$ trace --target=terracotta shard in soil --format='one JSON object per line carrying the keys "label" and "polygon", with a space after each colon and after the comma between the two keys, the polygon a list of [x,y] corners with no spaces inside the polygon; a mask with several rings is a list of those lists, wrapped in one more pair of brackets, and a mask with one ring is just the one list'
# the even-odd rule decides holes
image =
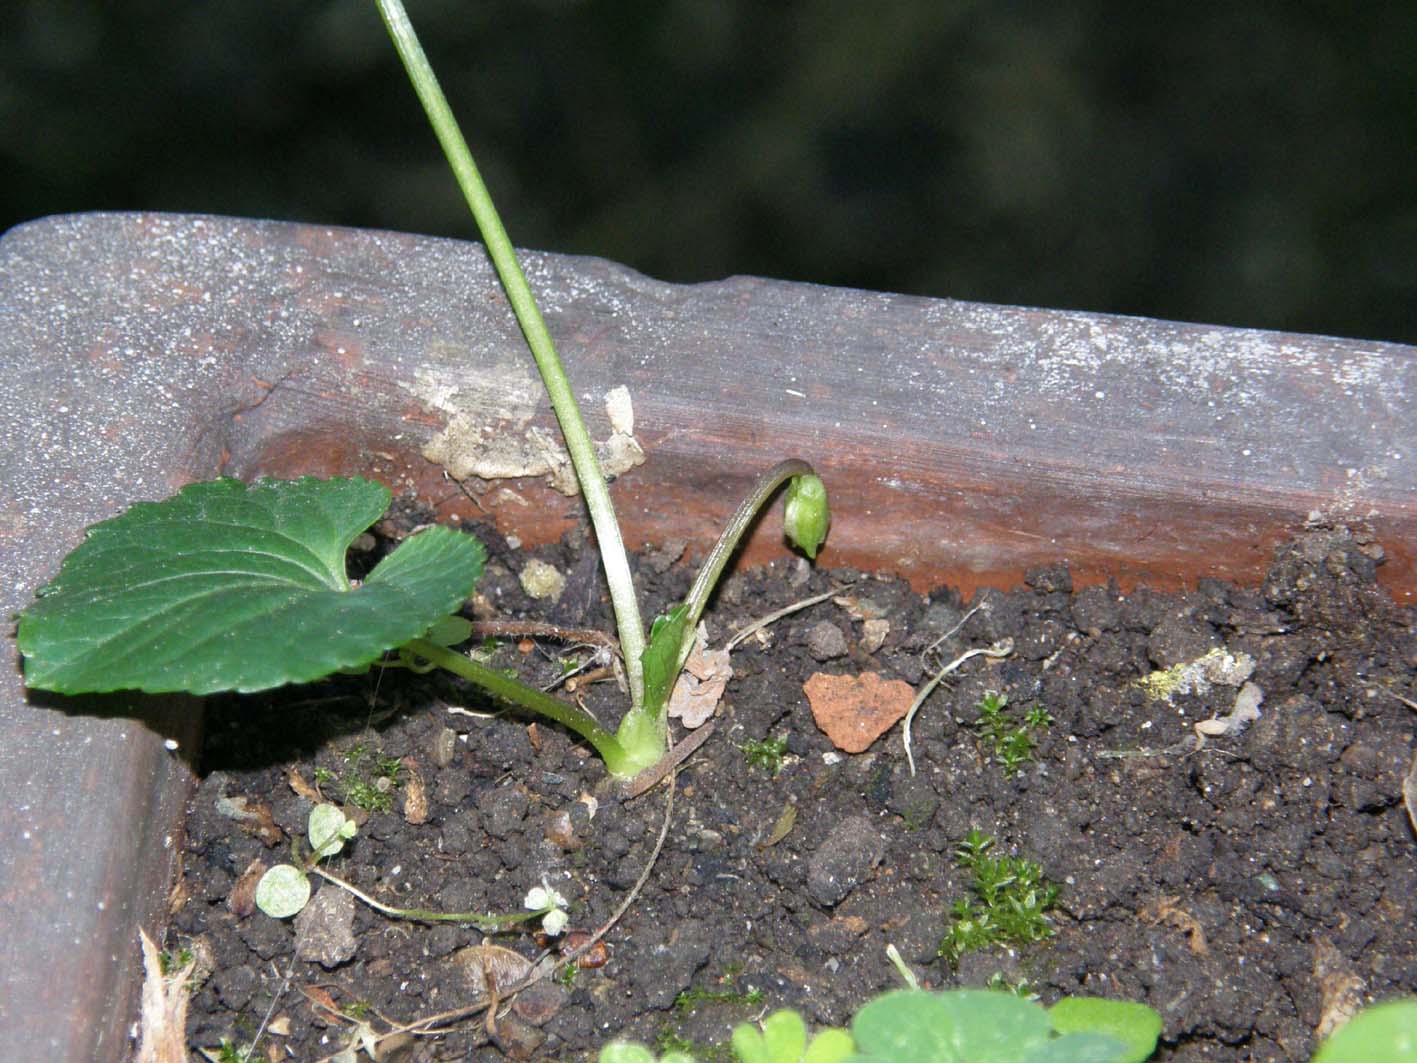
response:
{"label": "terracotta shard in soil", "polygon": [[813,674],[804,685],[815,722],[839,750],[851,753],[862,752],[907,714],[914,695],[912,688],[902,680],[883,680],[874,671],[857,675]]}

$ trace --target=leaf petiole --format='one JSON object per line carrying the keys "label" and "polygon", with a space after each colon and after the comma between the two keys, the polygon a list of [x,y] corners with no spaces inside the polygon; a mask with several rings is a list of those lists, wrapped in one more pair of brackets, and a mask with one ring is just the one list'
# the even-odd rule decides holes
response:
{"label": "leaf petiole", "polygon": [[635,772],[626,751],[616,736],[598,724],[586,712],[477,662],[458,652],[424,639],[416,639],[406,644],[402,649],[478,685],[499,699],[547,717],[561,724],[586,740],[595,748],[612,774],[623,776]]}

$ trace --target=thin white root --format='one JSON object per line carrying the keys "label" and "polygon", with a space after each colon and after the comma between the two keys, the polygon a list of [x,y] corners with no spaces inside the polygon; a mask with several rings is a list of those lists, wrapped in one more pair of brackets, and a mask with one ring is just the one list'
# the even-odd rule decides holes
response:
{"label": "thin white root", "polygon": [[968,650],[941,668],[918,692],[903,720],[903,743],[912,776],[917,774],[913,755],[911,725],[918,710],[943,678],[960,667],[964,662],[976,656],[985,656],[997,659],[1005,657],[1013,652],[1014,645],[1012,638],[1005,638],[986,648],[979,648]]}

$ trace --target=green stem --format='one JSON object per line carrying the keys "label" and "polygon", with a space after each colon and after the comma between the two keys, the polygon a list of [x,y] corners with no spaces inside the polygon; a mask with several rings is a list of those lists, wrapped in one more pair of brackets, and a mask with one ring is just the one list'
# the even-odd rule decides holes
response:
{"label": "green stem", "polygon": [[783,483],[798,475],[814,475],[813,467],[801,459],[786,459],[763,474],[732,515],[715,545],[706,558],[684,602],[688,610],[684,639],[676,669],[682,666],[692,648],[696,628],[710,596],[728,562],[743,536],[764,504]]}
{"label": "green stem", "polygon": [[405,644],[404,649],[482,687],[502,700],[545,716],[563,725],[589,742],[598,752],[610,772],[618,777],[626,777],[634,773],[639,765],[631,764],[622,745],[615,736],[597,723],[587,713],[445,647],[423,639],[418,639]]}
{"label": "green stem", "polygon": [[378,8],[479,228],[489,254],[532,353],[556,415],[595,530],[610,590],[634,709],[642,703],[644,631],[630,569],[611,498],[590,437],[552,339],[488,191],[400,0],[376,0]]}

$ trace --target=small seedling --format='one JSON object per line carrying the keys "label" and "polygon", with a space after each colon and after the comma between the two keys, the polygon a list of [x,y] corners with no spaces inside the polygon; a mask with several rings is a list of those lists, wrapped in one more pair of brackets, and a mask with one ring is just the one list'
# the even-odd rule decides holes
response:
{"label": "small seedling", "polygon": [[188,948],[182,948],[175,951],[165,950],[159,953],[159,971],[164,977],[184,969],[193,959],[193,951]]}
{"label": "small seedling", "polygon": [[312,892],[307,871],[321,860],[338,854],[346,842],[357,834],[357,825],[333,804],[320,804],[311,809],[307,823],[307,838],[310,850],[309,855],[298,864],[279,864],[268,869],[257,884],[254,900],[260,909],[272,918],[283,919],[299,914],[309,901]]}
{"label": "small seedling", "polygon": [[986,981],[984,987],[992,991],[1005,992],[1029,1001],[1036,1001],[1040,999],[1040,995],[1032,990],[1032,986],[1026,978],[1015,981],[1009,979],[1000,971],[995,971]]}
{"label": "small seedling", "polygon": [[785,737],[768,737],[761,740],[749,740],[739,746],[749,766],[760,768],[774,776],[781,770],[788,743]]}
{"label": "small seedling", "polygon": [[731,1045],[741,1063],[838,1063],[852,1054],[854,1046],[851,1036],[841,1029],[829,1028],[816,1032],[809,1044],[805,1024],[800,1015],[792,1010],[780,1010],[764,1018],[760,1027],[747,1023],[739,1025],[732,1034]]}
{"label": "small seedling", "polygon": [[982,697],[976,707],[978,714],[974,724],[995,759],[1003,768],[1006,777],[1012,777],[1022,770],[1023,766],[1032,760],[1036,742],[1032,732],[1046,729],[1054,722],[1052,716],[1040,706],[1034,705],[1023,714],[1021,724],[1013,722],[1005,713],[1008,702],[1007,695],[990,691]]}
{"label": "small seedling", "polygon": [[888,943],[885,950],[887,958],[891,963],[907,989],[920,989],[920,984],[918,978],[906,963],[894,943]]}
{"label": "small seedling", "polygon": [[1022,857],[989,855],[996,841],[977,829],[972,829],[955,852],[956,865],[971,872],[970,898],[957,901],[950,909],[951,921],[937,953],[951,965],[968,952],[998,944],[1025,945],[1050,937],[1053,931],[1046,914],[1056,903],[1059,887],[1047,881],[1039,865]]}
{"label": "small seedling", "polygon": [[322,803],[311,810],[307,827],[308,853],[303,855],[293,846],[294,862],[275,866],[266,871],[257,885],[255,899],[257,906],[269,916],[279,919],[289,918],[303,910],[311,897],[310,875],[314,874],[345,890],[371,907],[392,917],[430,923],[441,922],[467,923],[491,932],[540,918],[545,933],[553,937],[564,931],[567,920],[565,898],[544,882],[529,891],[524,901],[526,911],[504,914],[467,912],[449,913],[418,909],[397,908],[387,905],[320,867],[321,861],[340,853],[345,842],[357,834],[357,826],[336,806]]}
{"label": "small seedling", "polygon": [[551,937],[559,936],[567,927],[568,917],[565,908],[568,902],[565,897],[548,885],[543,878],[542,884],[529,890],[523,902],[523,907],[538,913],[542,913],[542,932]]}
{"label": "small seedling", "polygon": [[1036,729],[1045,729],[1051,726],[1055,721],[1051,714],[1040,705],[1034,705],[1025,712],[1024,719],[1027,726]]}
{"label": "small seedling", "polygon": [[[726,1005],[754,1007],[761,1003],[763,996],[762,990],[755,988],[741,991],[733,988],[721,990],[711,990],[698,987],[692,987],[680,992],[674,1002],[674,1009],[683,1015],[706,1005]],[[731,978],[724,979],[731,986]]]}

